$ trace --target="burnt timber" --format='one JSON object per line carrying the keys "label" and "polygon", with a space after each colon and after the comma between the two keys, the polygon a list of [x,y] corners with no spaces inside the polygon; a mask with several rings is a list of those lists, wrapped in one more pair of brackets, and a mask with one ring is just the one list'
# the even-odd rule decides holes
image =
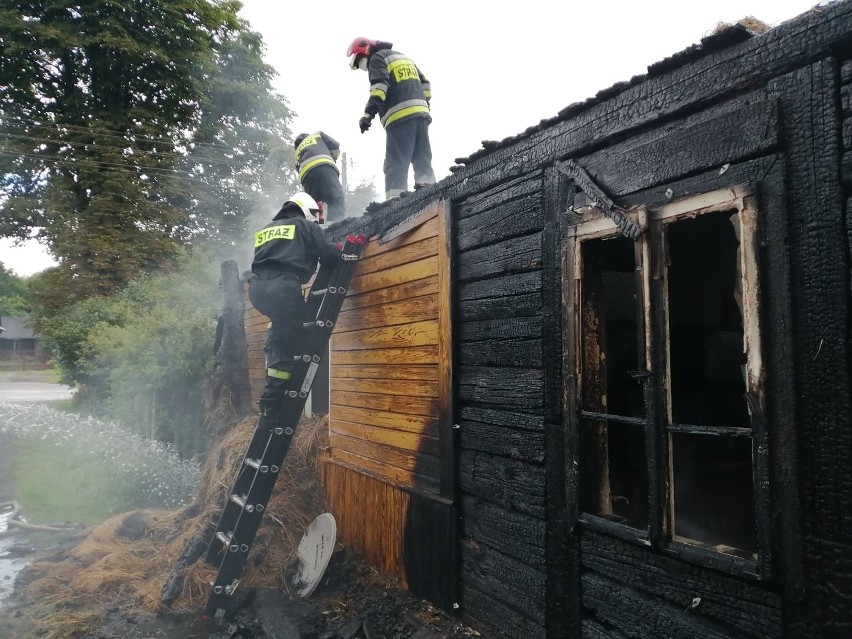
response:
{"label": "burnt timber", "polygon": [[[852,1],[824,5],[758,36],[737,25],[649,68],[647,74],[606,90],[509,139],[486,143],[439,183],[330,227],[335,237],[358,231],[372,238],[345,325],[332,343],[331,450],[324,466],[329,500],[344,540],[408,586],[494,638],[805,639],[852,637],[852,427],[850,423],[850,256],[852,237]],[[625,237],[600,206],[600,192],[642,233]],[[565,161],[583,170],[566,176]]]}

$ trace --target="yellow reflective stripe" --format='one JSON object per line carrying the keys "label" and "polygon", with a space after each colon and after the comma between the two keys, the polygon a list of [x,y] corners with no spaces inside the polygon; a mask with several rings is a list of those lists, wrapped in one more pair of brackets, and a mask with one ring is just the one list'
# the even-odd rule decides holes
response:
{"label": "yellow reflective stripe", "polygon": [[314,134],[309,136],[308,136],[300,143],[296,149],[296,158],[297,162],[298,162],[304,149],[310,146],[318,144],[319,134]]}
{"label": "yellow reflective stripe", "polygon": [[418,113],[429,113],[429,109],[427,106],[415,105],[401,110],[394,113],[385,120],[384,125],[386,127],[393,122],[399,119]]}
{"label": "yellow reflective stripe", "polygon": [[372,89],[370,92],[370,96],[372,96],[379,97],[383,102],[386,98],[386,94],[384,90],[380,89]]}
{"label": "yellow reflective stripe", "polygon": [[419,80],[419,74],[415,65],[410,59],[402,58],[390,62],[387,67],[389,73],[394,75],[395,79],[399,83],[409,80]]}
{"label": "yellow reflective stripe", "polygon": [[267,375],[274,378],[284,380],[290,380],[291,376],[290,372],[285,371],[281,371],[273,368],[267,368]]}
{"label": "yellow reflective stripe", "polygon": [[307,172],[311,169],[318,165],[323,164],[330,164],[335,166],[334,160],[327,156],[319,156],[309,160],[300,168],[299,173],[299,177],[301,181]]}
{"label": "yellow reflective stripe", "polygon": [[432,95],[432,93],[430,89],[424,89],[423,92],[424,97],[427,99],[431,99]]}
{"label": "yellow reflective stripe", "polygon": [[255,233],[255,242],[254,247],[257,248],[272,240],[279,239],[293,240],[295,233],[295,225],[284,225],[269,227],[261,230]]}
{"label": "yellow reflective stripe", "polygon": [[267,325],[267,329],[271,329],[272,325],[272,323],[270,320]]}

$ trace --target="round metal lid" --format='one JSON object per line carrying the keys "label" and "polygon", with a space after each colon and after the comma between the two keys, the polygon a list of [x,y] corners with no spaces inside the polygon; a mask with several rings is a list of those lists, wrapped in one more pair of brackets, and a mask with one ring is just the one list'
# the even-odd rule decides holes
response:
{"label": "round metal lid", "polygon": [[297,550],[298,570],[294,580],[297,593],[302,597],[307,597],[317,588],[326,570],[335,547],[336,539],[336,521],[331,513],[322,513],[309,526],[302,539]]}

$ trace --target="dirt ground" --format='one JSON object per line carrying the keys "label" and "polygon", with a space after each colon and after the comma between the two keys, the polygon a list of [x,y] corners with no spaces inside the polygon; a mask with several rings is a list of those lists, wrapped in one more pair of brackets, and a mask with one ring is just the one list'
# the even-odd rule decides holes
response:
{"label": "dirt ground", "polygon": [[276,589],[248,589],[234,596],[240,610],[222,619],[202,619],[200,614],[149,615],[130,608],[104,607],[86,631],[70,635],[33,633],[29,618],[33,612],[32,602],[13,599],[6,611],[0,611],[0,637],[22,639],[166,639],[469,639],[481,636],[443,612],[403,590],[344,550],[336,552],[319,588],[307,599],[298,599]]}

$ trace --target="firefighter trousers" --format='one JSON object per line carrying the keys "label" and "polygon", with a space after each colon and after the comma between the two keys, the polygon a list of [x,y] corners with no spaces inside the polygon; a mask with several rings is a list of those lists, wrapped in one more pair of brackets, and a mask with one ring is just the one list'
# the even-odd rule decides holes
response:
{"label": "firefighter trousers", "polygon": [[409,166],[414,165],[414,184],[435,184],[435,175],[431,165],[432,155],[428,130],[430,118],[414,116],[395,122],[386,130],[386,154],[384,164],[386,199],[398,196],[402,191],[407,190],[407,185]]}
{"label": "firefighter trousers", "polygon": [[316,200],[324,202],[327,208],[327,219],[330,223],[345,218],[345,195],[336,168],[328,164],[321,164],[312,168],[307,172],[302,180],[302,185],[305,191]]}
{"label": "firefighter trousers", "polygon": [[250,281],[249,297],[255,308],[270,319],[270,326],[267,333],[266,346],[267,374],[265,387],[260,400],[261,404],[272,405],[283,399],[290,385],[295,356],[300,354],[300,347],[303,341],[305,304],[300,281],[294,274],[283,272],[253,274]]}

